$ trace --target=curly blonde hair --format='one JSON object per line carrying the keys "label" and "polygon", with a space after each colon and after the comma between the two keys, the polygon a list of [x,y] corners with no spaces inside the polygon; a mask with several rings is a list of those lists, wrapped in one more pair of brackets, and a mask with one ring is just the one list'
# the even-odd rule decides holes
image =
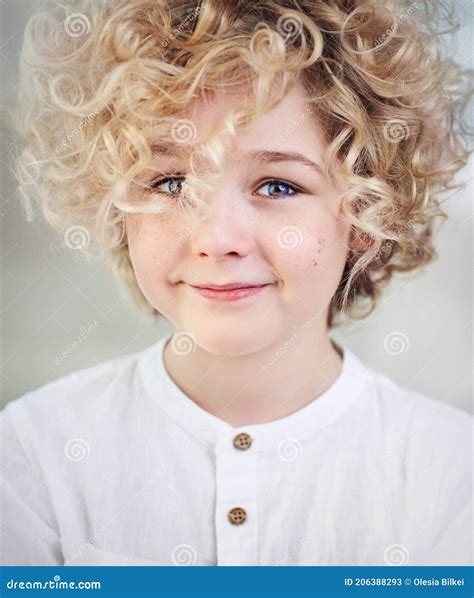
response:
{"label": "curly blonde hair", "polygon": [[[469,157],[461,115],[467,98],[466,71],[440,52],[439,36],[432,26],[438,17],[429,1],[412,3],[351,0],[261,0],[253,4],[240,0],[82,0],[65,6],[55,2],[33,15],[27,23],[20,61],[19,99],[13,122],[21,141],[14,169],[28,218],[32,217],[35,204],[64,239],[90,257],[96,247],[106,254],[110,265],[148,314],[160,315],[139,290],[130,259],[124,221],[125,211],[161,211],[171,208],[165,197],[134,203],[129,200],[130,189],[153,158],[152,142],[186,135],[189,122],[179,118],[198,97],[210,91],[235,89],[247,84],[253,92],[252,101],[228,116],[224,127],[229,133],[275,105],[298,76],[327,142],[324,166],[327,176],[342,176],[347,186],[342,198],[342,212],[351,225],[350,245],[344,272],[329,308],[328,327],[334,327],[337,314],[363,318],[371,312],[393,273],[413,271],[437,257],[432,240],[435,219],[446,218],[440,200],[443,191],[458,187],[452,182]],[[215,138],[199,143],[196,152],[205,153],[217,164],[222,163],[223,148]],[[188,206],[199,202],[198,179],[190,175]],[[281,97],[269,101],[277,76],[283,80]]]}

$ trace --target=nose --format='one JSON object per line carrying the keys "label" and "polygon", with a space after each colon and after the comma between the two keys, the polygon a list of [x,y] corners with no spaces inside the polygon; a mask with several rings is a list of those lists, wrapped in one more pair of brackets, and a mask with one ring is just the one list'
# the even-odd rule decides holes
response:
{"label": "nose", "polygon": [[244,256],[251,252],[255,242],[253,224],[255,220],[252,214],[252,210],[243,197],[239,196],[235,189],[225,191],[221,188],[220,192],[214,196],[208,204],[202,222],[192,235],[190,243],[192,252],[199,257],[207,257],[218,259],[229,255]]}

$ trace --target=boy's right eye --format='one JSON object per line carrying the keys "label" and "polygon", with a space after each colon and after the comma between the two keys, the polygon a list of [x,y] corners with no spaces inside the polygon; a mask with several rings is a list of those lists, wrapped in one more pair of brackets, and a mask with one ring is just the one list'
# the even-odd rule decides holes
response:
{"label": "boy's right eye", "polygon": [[181,186],[185,179],[185,177],[181,176],[170,176],[163,178],[159,179],[153,182],[149,185],[149,189],[151,192],[155,192],[167,194],[172,195],[178,195],[182,190]]}

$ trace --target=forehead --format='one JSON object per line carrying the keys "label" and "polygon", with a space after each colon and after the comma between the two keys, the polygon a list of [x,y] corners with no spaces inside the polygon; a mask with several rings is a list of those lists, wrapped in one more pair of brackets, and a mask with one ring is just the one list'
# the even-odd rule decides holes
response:
{"label": "forehead", "polygon": [[[190,109],[186,112],[186,117],[196,126],[196,142],[221,129],[227,116],[234,110],[238,110],[242,107],[253,107],[255,103],[252,93],[248,91],[243,91],[239,93],[228,93],[220,92],[207,96],[191,105]],[[237,135],[246,140],[253,135],[258,135],[262,140],[262,135],[270,141],[279,133],[279,129],[288,127],[311,108],[308,97],[299,84],[295,83],[291,90],[279,101],[277,105],[267,112],[255,118],[248,127],[243,127],[236,131]],[[275,88],[270,98],[279,93],[279,89]]]}
{"label": "forehead", "polygon": [[249,94],[217,93],[205,97],[193,103],[181,116],[182,126],[192,129],[192,142],[177,142],[171,138],[156,140],[151,144],[152,152],[163,159],[178,161],[186,158],[199,147],[200,143],[216,135],[227,149],[227,154],[237,160],[247,155],[253,155],[254,160],[259,157],[265,159],[269,158],[269,153],[298,153],[309,154],[313,160],[319,158],[324,150],[323,136],[313,108],[307,96],[300,86],[295,85],[291,90],[276,106],[266,113],[258,116],[248,125],[235,128],[235,141],[225,127],[225,118],[233,111],[252,99]]}

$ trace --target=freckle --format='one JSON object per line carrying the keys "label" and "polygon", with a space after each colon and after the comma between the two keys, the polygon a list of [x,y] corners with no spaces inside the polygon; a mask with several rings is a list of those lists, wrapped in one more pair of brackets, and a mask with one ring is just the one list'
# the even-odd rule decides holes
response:
{"label": "freckle", "polygon": [[317,262],[315,259],[313,262],[314,267],[315,266],[317,266]]}

